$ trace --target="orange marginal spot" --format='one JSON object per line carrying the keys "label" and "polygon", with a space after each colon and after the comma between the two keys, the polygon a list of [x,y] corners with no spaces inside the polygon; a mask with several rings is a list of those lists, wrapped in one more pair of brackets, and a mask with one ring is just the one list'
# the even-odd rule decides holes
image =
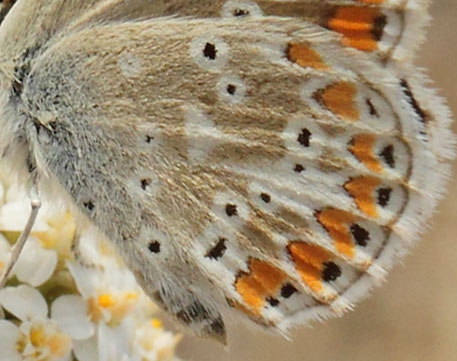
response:
{"label": "orange marginal spot", "polygon": [[[328,21],[328,27],[333,30],[340,33],[344,36],[343,43],[347,45],[363,51],[374,51],[378,49],[378,45],[377,42],[380,37],[379,32],[382,36],[382,32],[384,24],[383,21],[384,17],[379,9],[373,7],[346,6],[338,9],[333,17]],[[365,0],[366,3],[377,3],[375,0],[367,1]]]}
{"label": "orange marginal spot", "polygon": [[345,211],[332,208],[327,208],[317,213],[318,220],[327,231],[335,243],[336,249],[342,254],[349,257],[353,257],[355,250],[350,231],[350,225],[356,221],[356,217],[352,214]]}
{"label": "orange marginal spot", "polygon": [[321,283],[323,265],[331,259],[331,255],[325,250],[319,246],[313,245],[300,241],[289,242],[288,249],[295,264],[297,271],[300,275],[304,283],[314,292],[319,293],[322,289],[322,281]]}
{"label": "orange marginal spot", "polygon": [[349,146],[349,151],[370,170],[377,173],[381,173],[383,169],[382,165],[377,158],[374,153],[374,148],[376,140],[375,136],[371,134],[359,134],[354,136]]}
{"label": "orange marginal spot", "polygon": [[235,283],[235,287],[237,291],[242,297],[246,304],[258,315],[265,302],[268,297],[273,297],[287,278],[286,274],[284,272],[268,263],[257,259],[251,259],[249,263],[250,273],[245,273],[238,277]]}
{"label": "orange marginal spot", "polygon": [[311,67],[315,69],[322,70],[329,68],[323,61],[321,57],[318,52],[311,48],[306,45],[297,43],[289,43],[286,54],[288,59],[293,62],[303,67]]}
{"label": "orange marginal spot", "polygon": [[323,90],[320,96],[325,106],[331,111],[342,118],[353,121],[359,119],[359,111],[356,104],[355,98],[357,94],[357,89],[355,84],[347,82],[338,82],[330,85]]}
{"label": "orange marginal spot", "polygon": [[379,179],[374,177],[366,177],[362,176],[349,180],[344,186],[345,190],[353,197],[359,209],[363,212],[369,217],[374,218],[378,218],[378,212],[376,203],[374,195],[375,190],[381,183]]}

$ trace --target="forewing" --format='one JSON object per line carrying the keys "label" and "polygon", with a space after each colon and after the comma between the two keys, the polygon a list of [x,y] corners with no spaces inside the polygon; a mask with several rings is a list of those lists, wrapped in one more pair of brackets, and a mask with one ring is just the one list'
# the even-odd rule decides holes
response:
{"label": "forewing", "polygon": [[430,0],[272,0],[176,0],[158,1],[140,0],[134,1],[122,0],[120,1],[107,1],[103,7],[98,7],[90,16],[91,21],[107,21],[115,19],[124,19],[137,17],[180,16],[215,18],[220,17],[240,19],[252,16],[267,16],[290,17],[302,20],[305,23],[313,23],[339,35],[340,44],[365,52],[381,63],[386,64],[392,59],[404,61],[411,57],[423,40],[423,29],[429,19],[427,11]]}
{"label": "forewing", "polygon": [[[165,303],[184,323],[199,327],[197,332],[224,335],[219,310],[234,308],[263,326],[285,331],[291,324],[342,313],[365,295],[423,228],[442,189],[443,174],[447,168],[443,161],[446,150],[439,154],[431,148],[435,135],[425,128],[412,95],[407,93],[393,74],[373,64],[369,57],[341,48],[339,37],[322,31],[320,27],[295,19],[246,17],[242,19],[198,20],[168,18],[94,26],[60,38],[35,62],[23,92],[31,116],[39,127],[36,156],[72,197],[81,211],[115,242],[146,291]],[[443,106],[434,116],[447,120]],[[443,125],[438,133],[449,135]]]}

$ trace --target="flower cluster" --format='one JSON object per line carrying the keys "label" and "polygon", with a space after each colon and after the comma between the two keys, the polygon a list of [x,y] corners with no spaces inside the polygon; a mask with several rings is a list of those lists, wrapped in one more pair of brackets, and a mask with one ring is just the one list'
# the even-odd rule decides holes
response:
{"label": "flower cluster", "polygon": [[[180,337],[165,330],[156,316],[158,309],[142,291],[131,274],[117,257],[106,241],[89,235],[80,238],[77,257],[72,247],[76,236],[76,227],[71,215],[63,210],[52,210],[44,205],[25,247],[8,280],[6,287],[0,291],[0,361],[46,361],[63,360],[96,361],[162,361],[175,360],[174,351]],[[30,202],[26,196],[4,178],[0,171],[0,273],[2,273],[11,254],[12,246],[23,228],[30,211]]]}

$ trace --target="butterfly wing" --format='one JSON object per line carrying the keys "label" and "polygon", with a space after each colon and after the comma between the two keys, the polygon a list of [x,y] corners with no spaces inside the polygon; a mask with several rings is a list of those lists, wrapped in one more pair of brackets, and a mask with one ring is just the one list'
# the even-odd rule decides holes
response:
{"label": "butterfly wing", "polygon": [[[20,95],[28,122],[36,124],[27,133],[41,175],[42,189],[54,191],[58,182],[80,211],[115,243],[146,292],[197,333],[224,340],[225,334],[221,312],[246,315],[258,324],[283,332],[296,323],[341,314],[369,292],[422,229],[443,189],[443,180],[451,150],[447,110],[431,92],[421,88],[433,104],[427,118],[408,85],[414,78],[399,81],[395,71],[381,67],[370,55],[341,46],[341,36],[297,18],[257,17],[211,19],[165,18],[82,26],[88,15],[53,40],[33,61]],[[429,119],[437,120],[432,129]]]}
{"label": "butterfly wing", "polygon": [[104,21],[116,19],[128,19],[142,17],[174,16],[205,17],[220,17],[241,19],[251,16],[270,16],[289,17],[299,19],[306,23],[313,23],[338,34],[341,44],[365,52],[381,63],[386,64],[392,59],[403,61],[411,57],[422,41],[424,33],[423,29],[429,19],[426,9],[431,2],[427,0],[263,0],[186,0],[154,1],[144,0],[134,1],[123,0],[110,3],[106,6],[95,7],[88,19],[92,21]]}

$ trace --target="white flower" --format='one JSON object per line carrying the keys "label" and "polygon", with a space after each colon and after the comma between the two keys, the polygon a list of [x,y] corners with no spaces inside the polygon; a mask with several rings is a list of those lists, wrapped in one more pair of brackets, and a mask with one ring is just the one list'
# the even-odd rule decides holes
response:
{"label": "white flower", "polygon": [[[122,319],[132,312],[150,305],[150,309],[156,310],[152,303],[144,294],[137,284],[133,276],[127,269],[116,267],[114,262],[110,265],[106,265],[103,269],[86,267],[75,262],[68,262],[67,265],[75,281],[78,290],[82,299],[86,302],[86,306],[84,310],[88,314],[83,315],[72,312],[77,318],[88,317],[94,323],[102,322],[112,325],[116,325],[120,323]],[[73,307],[65,301],[63,307],[69,308]],[[79,310],[84,311],[81,307]]]}
{"label": "white flower", "polygon": [[165,332],[162,327],[160,320],[154,318],[143,323],[135,328],[135,337],[133,342],[134,348],[139,355],[141,360],[148,361],[160,361],[171,360],[173,357],[175,348],[181,337],[175,335],[170,332]]}
{"label": "white flower", "polygon": [[[53,250],[45,249],[37,238],[30,236],[27,241],[9,277],[16,276],[20,282],[26,283],[34,287],[40,286],[50,278],[54,272],[58,261],[57,253]],[[11,246],[3,235],[0,234],[0,272],[3,272],[5,266],[9,260],[11,255]]]}
{"label": "white flower", "polygon": [[70,337],[61,331],[54,320],[48,318],[48,312],[47,303],[39,291],[29,286],[23,285],[16,287],[8,287],[0,290],[0,304],[20,321],[19,326],[8,320],[0,320],[0,361],[65,361],[71,359],[72,342]]}
{"label": "white flower", "polygon": [[[72,214],[65,210],[51,209],[44,204],[40,211],[36,224],[17,262],[13,268],[9,285],[20,283],[18,287],[8,287],[0,290],[0,361],[65,361],[69,360],[88,361],[164,361],[175,360],[174,351],[180,337],[164,330],[159,320],[153,317],[158,309],[139,287],[135,279],[111,245],[95,232],[84,233],[75,254],[72,249],[76,234],[76,224]],[[0,273],[4,269],[10,257],[13,243],[22,231],[30,212],[30,202],[27,196],[6,180],[6,173],[0,169]]]}

